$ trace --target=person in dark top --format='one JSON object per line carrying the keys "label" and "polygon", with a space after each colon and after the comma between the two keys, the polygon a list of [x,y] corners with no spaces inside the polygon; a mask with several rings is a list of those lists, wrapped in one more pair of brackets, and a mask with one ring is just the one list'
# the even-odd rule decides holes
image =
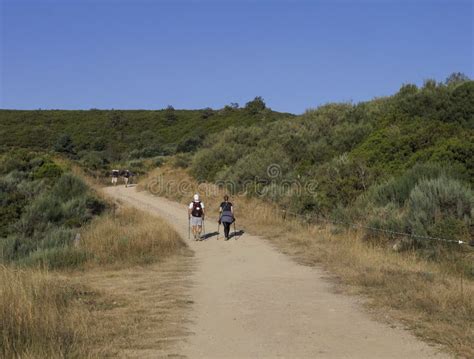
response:
{"label": "person in dark top", "polygon": [[229,202],[229,196],[225,194],[224,198],[224,202],[221,203],[219,210],[220,214],[219,219],[219,224],[222,223],[224,227],[224,230],[225,240],[229,240],[229,233],[231,224],[234,222],[234,213],[233,206],[231,202]]}

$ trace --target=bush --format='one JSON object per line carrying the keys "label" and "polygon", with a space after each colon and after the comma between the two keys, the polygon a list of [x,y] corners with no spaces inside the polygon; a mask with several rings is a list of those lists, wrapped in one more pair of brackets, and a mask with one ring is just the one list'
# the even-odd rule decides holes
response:
{"label": "bush", "polygon": [[[106,207],[104,202],[95,196],[84,182],[79,178],[70,173],[65,173],[59,178],[50,177],[48,181],[42,180],[30,180],[36,176],[21,176],[12,172],[0,179],[0,200],[2,205],[1,210],[0,232],[4,238],[0,242],[0,260],[7,262],[14,262],[31,265],[38,264],[55,268],[68,265],[75,266],[82,261],[82,255],[70,250],[74,233],[70,229],[80,227],[87,222],[104,211]],[[36,170],[46,167],[55,168],[49,165],[49,161],[35,160]],[[42,172],[55,174],[56,170]]]}
{"label": "bush", "polygon": [[258,96],[253,99],[253,100],[246,103],[245,109],[249,114],[254,115],[258,114],[266,109],[266,105],[262,97]]}
{"label": "bush", "polygon": [[81,179],[73,174],[68,173],[63,175],[59,180],[54,186],[52,190],[52,197],[59,201],[64,202],[75,197],[79,197],[83,196],[88,192],[88,188],[85,182]]}
{"label": "bush", "polygon": [[[407,220],[413,232],[423,235],[428,235],[433,236],[440,232],[440,225],[443,221],[446,225],[448,222],[453,229],[449,236],[457,236],[463,233],[468,234],[468,229],[474,216],[474,194],[471,189],[463,185],[458,181],[444,177],[440,177],[435,179],[423,180],[411,191],[407,204]],[[467,237],[453,239],[468,239]],[[448,227],[444,229],[447,231]]]}
{"label": "bush", "polygon": [[[434,166],[419,166],[418,171],[412,170],[404,176],[377,187],[362,201],[358,201],[359,213],[360,218],[365,218],[370,227],[397,232],[401,232],[421,236],[468,241],[470,237],[470,230],[474,216],[474,194],[470,188],[455,179],[446,177],[441,168]],[[403,250],[414,247],[427,249],[426,254],[434,258],[442,252],[438,247],[443,247],[446,243],[432,240],[409,237],[404,240]],[[378,232],[373,233],[369,231],[367,235],[370,238],[380,238],[399,239],[398,235],[388,233],[382,234]]]}
{"label": "bush", "polygon": [[62,175],[63,171],[60,167],[53,162],[45,162],[35,169],[33,173],[33,178],[36,179],[46,179],[50,181],[54,179],[58,178]]}
{"label": "bush", "polygon": [[448,167],[435,163],[431,163],[427,164],[420,164],[416,165],[401,176],[389,180],[385,183],[380,184],[372,187],[364,197],[373,205],[378,206],[384,206],[387,204],[392,202],[398,205],[399,207],[404,206],[410,195],[414,187],[418,184],[420,180],[431,179],[437,178],[448,173],[454,174]]}

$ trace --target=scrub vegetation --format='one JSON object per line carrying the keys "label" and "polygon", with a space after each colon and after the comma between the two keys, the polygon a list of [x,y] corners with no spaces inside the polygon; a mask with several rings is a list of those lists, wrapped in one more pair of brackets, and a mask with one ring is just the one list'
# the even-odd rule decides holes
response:
{"label": "scrub vegetation", "polygon": [[[343,103],[325,105],[294,118],[243,128],[230,128],[218,134],[211,135],[190,162],[190,173],[200,181],[231,183],[234,191],[244,190],[249,195],[254,195],[277,204],[283,209],[310,217],[365,224],[382,229],[434,237],[444,237],[465,241],[473,239],[474,194],[472,190],[474,175],[474,83],[461,77],[452,76],[444,83],[427,80],[422,88],[405,84],[396,95],[357,104]],[[426,249],[426,242],[412,240],[404,242],[403,247],[413,247],[427,250],[427,255],[436,256],[436,251]],[[303,191],[295,192],[287,183],[298,183]],[[394,240],[383,235],[379,241]],[[250,188],[243,186],[253,181],[255,185]],[[277,169],[277,176],[268,169]]]}
{"label": "scrub vegetation", "polygon": [[208,108],[200,110],[178,110],[170,106],[161,110],[103,110],[93,109],[86,111],[44,110],[25,111],[11,110],[0,110],[0,134],[4,150],[17,147],[45,151],[55,151],[79,162],[86,168],[89,174],[103,175],[118,163],[129,168],[133,173],[144,173],[147,168],[141,160],[145,158],[159,161],[162,156],[193,151],[197,149],[208,134],[218,132],[230,126],[245,127],[255,123],[268,123],[295,115],[275,112],[267,108],[261,98],[257,97],[242,107],[234,103],[218,110]]}

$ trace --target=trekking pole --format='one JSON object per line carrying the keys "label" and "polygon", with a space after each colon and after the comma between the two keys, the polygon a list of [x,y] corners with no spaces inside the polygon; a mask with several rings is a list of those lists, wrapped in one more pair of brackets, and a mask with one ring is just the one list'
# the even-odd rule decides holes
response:
{"label": "trekking pole", "polygon": [[217,240],[219,240],[220,228],[220,222],[218,222]]}
{"label": "trekking pole", "polygon": [[188,215],[188,240],[190,240],[190,234],[191,230],[190,225],[190,218]]}
{"label": "trekking pole", "polygon": [[234,236],[237,241],[237,237],[236,226],[235,224],[236,222],[234,218],[234,224],[233,222],[234,226]]}
{"label": "trekking pole", "polygon": [[206,232],[205,231],[205,222],[204,217],[202,221],[203,227],[203,234],[205,237]]}

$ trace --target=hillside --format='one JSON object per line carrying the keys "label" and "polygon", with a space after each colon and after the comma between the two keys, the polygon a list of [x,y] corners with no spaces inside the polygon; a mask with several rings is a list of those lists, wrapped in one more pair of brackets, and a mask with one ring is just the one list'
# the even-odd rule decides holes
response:
{"label": "hillside", "polygon": [[422,88],[405,84],[396,95],[356,104],[346,103],[328,104],[307,112],[302,116],[271,123],[259,124],[243,129],[231,128],[209,138],[195,156],[191,165],[191,172],[200,181],[225,182],[232,191],[242,191],[279,204],[282,208],[301,214],[351,222],[366,223],[374,227],[422,235],[449,237],[466,240],[472,237],[474,161],[474,81],[458,81],[445,84],[427,81]]}
{"label": "hillside", "polygon": [[219,132],[231,126],[244,127],[259,123],[267,123],[294,115],[272,111],[266,107],[261,98],[257,97],[243,108],[239,108],[235,105],[227,106],[220,110],[205,109],[201,110],[175,110],[170,106],[166,109],[153,111],[143,110],[99,110],[93,109],[86,111],[42,110],[26,111],[0,110],[0,132],[3,148],[19,147],[40,150],[56,149],[76,158],[81,158],[91,154],[100,159],[110,161],[132,158],[150,157],[194,150],[207,134]]}

